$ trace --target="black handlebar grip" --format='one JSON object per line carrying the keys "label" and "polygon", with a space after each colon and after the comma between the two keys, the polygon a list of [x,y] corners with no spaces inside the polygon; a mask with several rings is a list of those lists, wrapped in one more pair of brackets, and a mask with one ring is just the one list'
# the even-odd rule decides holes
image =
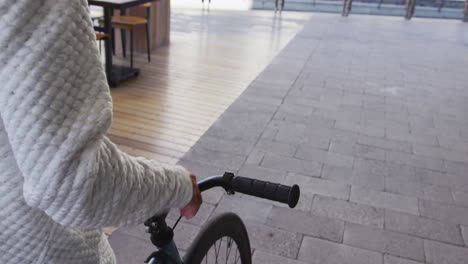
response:
{"label": "black handlebar grip", "polygon": [[299,200],[300,194],[300,190],[298,185],[289,186],[248,178],[237,176],[232,179],[231,186],[233,191],[245,194],[267,199],[287,204],[290,208],[294,208],[297,204]]}

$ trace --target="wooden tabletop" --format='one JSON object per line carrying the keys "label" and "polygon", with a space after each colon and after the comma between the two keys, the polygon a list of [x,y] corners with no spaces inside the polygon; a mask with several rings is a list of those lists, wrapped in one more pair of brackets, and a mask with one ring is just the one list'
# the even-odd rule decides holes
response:
{"label": "wooden tabletop", "polygon": [[90,0],[87,2],[91,5],[100,6],[105,7],[118,9],[123,8],[127,8],[140,5],[146,3],[156,1],[154,0]]}

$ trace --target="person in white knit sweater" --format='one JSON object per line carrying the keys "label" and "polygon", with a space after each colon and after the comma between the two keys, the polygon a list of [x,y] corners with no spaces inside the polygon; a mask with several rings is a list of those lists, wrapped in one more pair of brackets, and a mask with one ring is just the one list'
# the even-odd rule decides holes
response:
{"label": "person in white knit sweater", "polygon": [[130,156],[120,151],[105,135],[112,122],[112,103],[103,68],[95,42],[95,35],[89,15],[86,0],[0,0],[0,264],[32,263],[37,264],[115,264],[115,257],[102,231],[102,227],[140,224],[148,218],[169,208],[184,208],[181,213],[187,217],[193,216],[200,206],[201,198],[194,179],[187,170],[179,166],[162,166],[153,161]]}

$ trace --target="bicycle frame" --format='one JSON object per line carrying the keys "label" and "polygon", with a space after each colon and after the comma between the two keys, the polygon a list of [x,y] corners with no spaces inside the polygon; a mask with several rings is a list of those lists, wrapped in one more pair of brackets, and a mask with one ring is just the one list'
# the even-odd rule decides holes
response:
{"label": "bicycle frame", "polygon": [[[217,176],[213,176],[199,182],[198,185],[201,192],[217,187],[222,187],[228,195],[233,195],[235,191],[246,194],[288,204],[292,209],[296,206],[299,199],[300,191],[297,185],[291,187],[242,177],[235,177],[233,173],[226,172],[224,175]],[[180,219],[180,217],[172,228],[167,226],[165,219],[166,219],[167,213],[158,216],[154,216],[147,220],[144,224],[148,229],[148,231],[151,235],[151,241],[159,250],[152,253],[145,262],[149,264],[183,264],[181,257],[173,238],[173,230],[177,225]]]}
{"label": "bicycle frame", "polygon": [[170,241],[168,245],[165,246],[158,251],[154,253],[149,257],[148,264],[183,264],[183,262],[180,256],[180,254],[174,241]]}

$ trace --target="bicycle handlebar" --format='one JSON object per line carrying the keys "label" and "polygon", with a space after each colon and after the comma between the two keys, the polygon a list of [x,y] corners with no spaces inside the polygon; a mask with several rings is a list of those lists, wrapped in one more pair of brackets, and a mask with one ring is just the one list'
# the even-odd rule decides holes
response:
{"label": "bicycle handlebar", "polygon": [[[300,196],[300,190],[298,185],[288,186],[244,177],[236,176],[233,173],[225,172],[224,175],[210,177],[199,182],[198,185],[201,192],[208,190],[215,187],[221,187],[225,189],[228,194],[233,194],[237,192],[284,203],[289,205],[290,208],[294,208],[297,204]],[[154,216],[146,220],[143,224],[148,228],[147,232],[151,234],[151,242],[160,249],[168,245],[173,245],[173,230],[180,219],[178,220],[172,228],[168,227],[165,220],[168,213],[166,212]],[[148,259],[150,262],[155,256],[153,253]]]}
{"label": "bicycle handlebar", "polygon": [[300,195],[300,189],[298,185],[288,186],[244,177],[236,176],[231,173],[227,172],[221,176],[213,176],[201,181],[198,183],[200,191],[202,192],[215,187],[222,187],[230,194],[237,192],[287,204],[290,208],[294,208],[298,203]]}

